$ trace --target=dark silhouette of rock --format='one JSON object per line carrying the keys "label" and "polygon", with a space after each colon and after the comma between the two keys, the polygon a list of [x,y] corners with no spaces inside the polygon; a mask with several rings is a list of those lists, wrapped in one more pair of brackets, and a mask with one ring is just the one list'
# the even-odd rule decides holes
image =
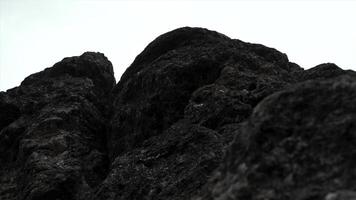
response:
{"label": "dark silhouette of rock", "polygon": [[301,200],[314,199],[330,199],[335,190],[355,190],[356,182],[356,152],[354,148],[356,141],[356,76],[343,76],[321,81],[307,81],[267,97],[255,108],[250,118],[241,127],[228,151],[220,168],[203,197],[198,199],[295,199]]}
{"label": "dark silhouette of rock", "polygon": [[[106,118],[108,114],[108,102],[105,95],[113,88],[115,81],[111,64],[102,54],[89,52],[77,57],[66,58],[52,67],[30,76],[23,81],[21,85],[2,94],[2,102],[9,102],[13,104],[1,103],[2,110],[10,113],[9,117],[0,120],[2,125],[10,124],[2,128],[0,134],[0,158],[1,164],[0,169],[0,199],[26,199],[30,200],[49,199],[76,199],[79,194],[85,193],[88,189],[97,185],[105,178],[109,163],[108,162],[106,143],[106,133],[107,129]],[[6,112],[0,115],[8,116]]]}
{"label": "dark silhouette of rock", "polygon": [[286,55],[274,49],[257,44],[246,43],[207,29],[184,27],[162,35],[149,44],[126,71],[116,85],[111,64],[103,54],[87,52],[78,57],[66,58],[52,67],[27,77],[20,86],[0,94],[0,199],[41,200],[72,200],[97,199],[101,200],[154,199],[291,199],[295,200],[322,199],[326,200],[353,199],[356,192],[355,139],[356,109],[356,72],[343,70],[330,62],[305,71],[296,64],[289,61]]}
{"label": "dark silhouette of rock", "polygon": [[[228,93],[241,92],[245,89],[249,95],[252,89],[250,100],[251,104],[255,104],[265,96],[283,87],[290,82],[294,82],[291,72],[301,70],[297,65],[289,63],[286,55],[275,50],[259,45],[245,43],[237,40],[233,40],[221,34],[203,29],[185,27],[165,34],[152,42],[136,59],[123,75],[115,89],[115,98],[114,102],[115,114],[112,119],[113,133],[110,140],[113,157],[122,152],[140,146],[146,139],[160,134],[175,122],[185,117],[192,118],[198,117],[201,121],[205,120],[194,115],[200,114],[196,105],[204,102],[197,102],[200,95],[209,95],[206,99],[213,98],[214,88],[225,87],[224,95],[216,94],[221,97]],[[242,114],[248,117],[249,113],[245,112],[250,103],[234,109],[243,109]],[[229,106],[226,102],[222,105],[215,105],[216,107]],[[219,108],[211,108],[217,114]],[[232,110],[231,116],[239,111]],[[184,112],[188,103],[191,106]],[[192,92],[200,90],[194,94],[192,99]],[[235,101],[232,97],[227,101]],[[208,108],[203,107],[208,113]],[[261,89],[265,86],[269,89]]]}

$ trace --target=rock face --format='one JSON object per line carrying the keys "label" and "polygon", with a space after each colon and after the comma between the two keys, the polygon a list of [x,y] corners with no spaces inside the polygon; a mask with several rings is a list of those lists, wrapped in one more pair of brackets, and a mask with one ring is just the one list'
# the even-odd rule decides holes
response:
{"label": "rock face", "polygon": [[356,152],[355,148],[356,130],[356,77],[342,76],[331,80],[317,81],[309,81],[301,83],[265,98],[254,110],[250,117],[240,128],[226,154],[224,161],[206,193],[201,195],[208,199],[324,199],[340,190],[355,190],[356,182]]}
{"label": "rock face", "polygon": [[112,65],[103,54],[88,52],[78,57],[66,58],[52,67],[28,77],[16,88],[0,93],[0,199],[11,200],[68,200],[97,199],[101,200],[152,199],[202,199],[305,200],[318,199],[323,200],[356,199],[356,72],[343,70],[330,62],[305,71],[296,64],[290,62],[285,54],[262,45],[246,43],[206,29],[185,27],[163,34],[149,44],[126,71],[116,85]]}
{"label": "rock face", "polygon": [[79,57],[66,58],[52,67],[30,76],[24,80],[20,86],[1,94],[1,117],[0,147],[1,163],[0,178],[0,199],[76,199],[78,195],[83,193],[96,186],[105,178],[109,165],[107,153],[106,140],[107,127],[106,122],[109,112],[107,94],[115,85],[112,66],[103,54],[91,53],[86,53]]}

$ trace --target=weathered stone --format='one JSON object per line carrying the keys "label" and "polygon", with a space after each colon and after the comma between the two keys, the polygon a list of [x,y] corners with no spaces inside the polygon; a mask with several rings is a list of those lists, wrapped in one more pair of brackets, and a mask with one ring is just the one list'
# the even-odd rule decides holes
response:
{"label": "weathered stone", "polygon": [[[190,100],[198,99],[194,97],[202,94],[195,94],[192,99],[192,93],[198,89],[203,93],[210,93],[206,100],[212,95],[213,91],[207,91],[220,87],[225,87],[229,96],[222,105],[215,105],[208,117],[212,118],[224,109],[224,106],[237,102],[244,105],[236,104],[236,108],[230,109],[231,115],[236,115],[236,112],[243,112],[240,121],[249,114],[245,111],[250,104],[255,104],[265,96],[283,87],[290,82],[295,82],[289,72],[302,70],[294,64],[289,63],[285,55],[273,49],[258,45],[245,43],[241,41],[231,39],[221,34],[206,29],[185,27],[162,35],[152,42],[135,60],[122,77],[115,89],[114,114],[112,121],[113,128],[110,140],[110,147],[112,160],[122,152],[138,147],[147,139],[160,134],[174,123],[184,117],[184,111]],[[194,104],[188,107],[185,114],[188,118],[197,117],[202,121],[198,116],[190,115],[202,115],[195,108],[200,107]],[[251,97],[245,102],[230,96],[241,96],[246,90],[254,92],[248,93]],[[217,94],[219,99],[224,95]],[[203,110],[208,105],[203,105]]]}
{"label": "weathered stone", "polygon": [[97,199],[101,200],[154,199],[238,199],[349,200],[355,198],[356,172],[355,160],[356,88],[356,72],[344,70],[329,62],[306,70],[289,61],[286,55],[272,48],[231,39],[219,33],[205,29],[184,27],[162,35],[149,44],[126,71],[116,85],[111,64],[103,54],[89,52],[77,57],[66,58],[52,67],[27,77],[20,86],[0,93],[0,200],[72,200]]}
{"label": "weathered stone", "polygon": [[77,199],[81,194],[83,188],[94,187],[104,179],[109,164],[106,149],[106,122],[105,117],[108,111],[107,101],[104,95],[112,89],[115,83],[111,63],[101,54],[88,52],[79,57],[66,58],[52,67],[30,76],[24,80],[20,86],[5,93],[7,101],[12,102],[14,106],[7,106],[5,110],[10,113],[3,124],[11,123],[0,131],[1,176],[0,199],[24,199],[28,200],[51,199]]}
{"label": "weathered stone", "polygon": [[333,193],[335,189],[355,190],[356,182],[356,153],[355,149],[356,141],[356,76],[342,76],[333,79],[308,81],[269,96],[256,106],[249,120],[241,127],[227,153],[221,166],[206,188],[205,192],[201,193],[202,198],[195,199],[219,199],[223,200],[234,199],[296,199],[300,200],[315,199],[339,199],[337,195]]}

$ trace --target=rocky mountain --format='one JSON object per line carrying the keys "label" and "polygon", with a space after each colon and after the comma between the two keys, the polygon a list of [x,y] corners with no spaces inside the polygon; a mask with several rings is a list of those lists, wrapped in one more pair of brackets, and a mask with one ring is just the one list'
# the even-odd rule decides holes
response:
{"label": "rocky mountain", "polygon": [[80,56],[65,58],[52,67],[28,77],[18,87],[0,93],[0,200],[146,200],[169,199],[216,200],[356,200],[356,72],[343,70],[334,64],[328,63],[306,70],[289,61],[286,55],[272,48],[257,44],[246,43],[206,29],[183,27],[161,35],[148,45],[138,56],[116,84],[111,62],[101,53],[87,52]]}

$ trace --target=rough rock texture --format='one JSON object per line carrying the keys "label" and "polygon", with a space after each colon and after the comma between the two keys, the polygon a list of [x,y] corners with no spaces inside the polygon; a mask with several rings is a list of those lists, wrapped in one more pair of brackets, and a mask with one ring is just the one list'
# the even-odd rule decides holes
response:
{"label": "rough rock texture", "polygon": [[347,190],[356,191],[356,81],[355,77],[342,76],[331,80],[304,82],[265,98],[254,110],[250,118],[241,127],[227,153],[221,168],[216,174],[215,180],[203,196],[207,199],[296,199],[300,200],[315,199],[328,199],[339,190]]}
{"label": "rough rock texture", "polygon": [[97,199],[101,200],[152,199],[244,199],[347,200],[356,199],[356,106],[356,72],[343,70],[334,64],[328,63],[306,70],[289,61],[286,55],[263,45],[246,43],[206,29],[185,27],[163,34],[149,44],[126,71],[116,85],[111,64],[103,54],[87,52],[78,57],[66,58],[52,67],[26,78],[19,87],[0,93],[0,199],[43,200],[47,199],[66,200]]}
{"label": "rough rock texture", "polygon": [[66,58],[52,67],[30,76],[24,80],[20,86],[1,94],[1,122],[2,128],[0,134],[0,199],[76,199],[79,194],[87,192],[91,188],[97,186],[105,177],[109,165],[106,144],[107,125],[105,120],[108,115],[108,102],[106,96],[115,84],[112,66],[103,54],[95,53],[86,53],[79,57]]}

